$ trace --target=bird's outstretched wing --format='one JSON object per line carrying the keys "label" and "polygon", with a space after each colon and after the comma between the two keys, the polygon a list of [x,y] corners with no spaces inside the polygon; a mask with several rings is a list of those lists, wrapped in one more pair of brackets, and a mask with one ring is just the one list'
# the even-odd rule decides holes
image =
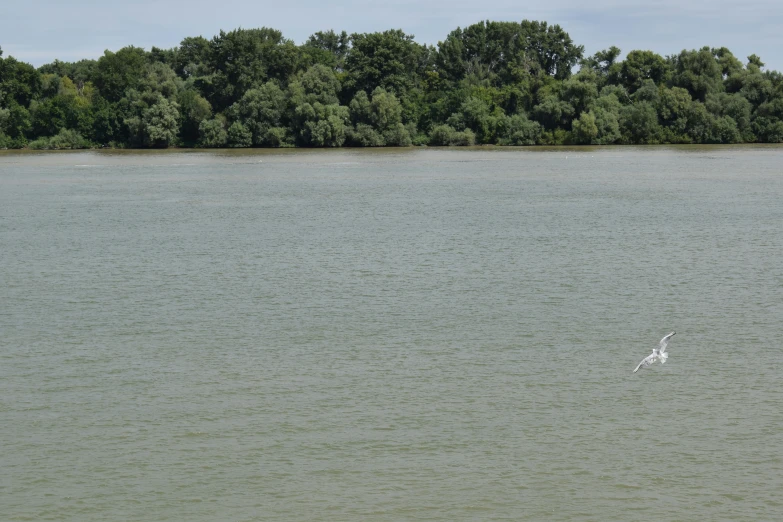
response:
{"label": "bird's outstretched wing", "polygon": [[634,369],[633,373],[636,373],[639,369],[644,368],[646,368],[653,364],[654,361],[656,357],[656,353],[652,353],[640,362],[638,366]]}
{"label": "bird's outstretched wing", "polygon": [[670,340],[675,334],[677,332],[672,332],[662,338],[660,342],[658,347],[658,351],[661,353],[665,352],[668,344]]}

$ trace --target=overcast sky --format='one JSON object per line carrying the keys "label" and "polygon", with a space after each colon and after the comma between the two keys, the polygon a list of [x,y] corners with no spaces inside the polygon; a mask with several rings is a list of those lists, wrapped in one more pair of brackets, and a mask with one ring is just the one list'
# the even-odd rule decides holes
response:
{"label": "overcast sky", "polygon": [[420,43],[436,44],[452,30],[484,20],[506,21],[539,20],[561,25],[577,44],[584,45],[587,56],[616,44],[624,53],[636,49],[651,50],[665,56],[685,49],[726,46],[744,63],[749,54],[758,54],[770,69],[783,71],[783,0],[662,0],[632,1],[610,0],[494,0],[276,0],[142,0],[117,2],[112,0],[2,0],[0,7],[0,46],[5,57],[10,55],[37,66],[59,59],[65,61],[100,57],[105,49],[114,51],[127,45],[168,48],[176,46],[186,35],[212,37],[222,29],[273,27],[298,44],[316,31],[333,29],[350,33],[402,29]]}

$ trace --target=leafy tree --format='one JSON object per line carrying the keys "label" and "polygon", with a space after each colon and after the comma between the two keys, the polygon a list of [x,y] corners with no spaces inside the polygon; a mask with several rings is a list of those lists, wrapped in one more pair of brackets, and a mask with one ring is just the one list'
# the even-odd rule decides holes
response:
{"label": "leafy tree", "polygon": [[66,121],[65,109],[63,106],[64,99],[61,97],[46,99],[43,103],[35,102],[31,105],[31,124],[33,134],[39,136],[51,136],[58,133],[60,129],[66,127]]}
{"label": "leafy tree", "polygon": [[759,57],[755,54],[751,54],[753,55],[748,56],[748,66],[749,70],[752,66],[759,70],[764,67],[765,64],[761,61],[760,57]]}
{"label": "leafy tree", "polygon": [[573,107],[567,102],[560,100],[556,95],[550,95],[543,99],[541,103],[534,107],[533,112],[534,119],[542,124],[545,129],[552,130],[559,127],[568,127],[575,112]]}
{"label": "leafy tree", "polygon": [[389,126],[383,132],[383,137],[386,146],[393,146],[406,147],[412,145],[411,133],[408,127],[407,127],[400,122]]}
{"label": "leafy tree", "polygon": [[664,141],[676,143],[681,142],[691,142],[691,138],[686,138],[686,131],[688,127],[688,115],[692,100],[688,91],[679,87],[661,88],[659,91],[659,96],[656,107],[663,130],[665,136]]}
{"label": "leafy tree", "polygon": [[240,121],[235,121],[228,129],[227,138],[228,136],[228,143],[230,147],[250,147],[252,144],[252,132],[244,126]]}
{"label": "leafy tree", "polygon": [[214,118],[202,120],[199,126],[199,130],[200,138],[198,144],[203,147],[212,148],[225,147],[228,141],[228,134],[225,128],[225,120],[221,118]]}
{"label": "leafy tree", "polygon": [[180,116],[180,136],[184,143],[192,145],[198,141],[200,136],[200,127],[202,122],[212,117],[212,109],[208,101],[202,97],[195,91],[190,89],[181,91],[177,97],[177,101],[180,108],[179,112]]}
{"label": "leafy tree", "polygon": [[303,53],[310,57],[311,64],[321,64],[337,72],[343,72],[345,65],[345,60],[350,48],[350,39],[347,33],[343,31],[339,34],[331,30],[324,32],[317,32],[310,36],[307,41],[302,47]]}
{"label": "leafy tree", "polygon": [[672,80],[673,85],[687,89],[693,98],[703,102],[708,94],[723,91],[723,69],[707,46],[698,51],[682,51],[675,59]]}
{"label": "leafy tree", "polygon": [[251,88],[271,80],[285,82],[297,70],[300,60],[300,51],[290,40],[284,39],[280,31],[264,27],[259,29],[238,29],[227,33],[222,31],[210,41],[209,66],[213,73],[197,80],[197,84],[215,109],[221,111],[237,101]]}
{"label": "leafy tree", "polygon": [[351,48],[345,60],[346,74],[344,85],[351,99],[359,91],[372,92],[378,86],[401,97],[415,86],[423,70],[423,60],[428,52],[425,47],[413,41],[413,37],[400,30],[390,30],[380,33],[355,33],[351,35]]}
{"label": "leafy tree", "polygon": [[10,137],[7,136],[6,132],[10,118],[10,110],[0,108],[0,148],[7,148],[10,143]]}
{"label": "leafy tree", "polygon": [[737,143],[742,141],[742,137],[735,121],[729,116],[722,116],[715,119],[713,125],[711,137],[711,141],[717,143]]}
{"label": "leafy tree", "polygon": [[270,129],[282,127],[284,118],[287,100],[286,95],[274,82],[270,81],[256,88],[247,91],[239,101],[232,105],[227,112],[232,120],[241,122],[245,128],[251,132],[251,141],[253,145],[274,146],[279,146],[279,132],[275,131],[270,135]]}
{"label": "leafy tree", "polygon": [[636,102],[645,101],[655,105],[659,102],[660,96],[659,88],[652,80],[648,79],[643,81],[638,90],[631,95],[631,99]]}
{"label": "leafy tree", "polygon": [[694,143],[709,143],[713,142],[713,128],[715,118],[707,110],[704,104],[696,100],[687,107],[687,120],[686,131]]}
{"label": "leafy tree", "polygon": [[574,120],[573,125],[572,134],[574,142],[580,144],[591,144],[597,139],[599,131],[596,122],[595,114],[591,111],[581,113],[580,119]]}
{"label": "leafy tree", "polygon": [[179,129],[179,107],[177,103],[170,101],[160,94],[156,94],[155,101],[141,111],[141,115],[126,118],[125,122],[135,143],[147,147],[166,147],[176,142]]}
{"label": "leafy tree", "polygon": [[721,69],[724,80],[743,71],[743,65],[725,46],[717,49],[712,49],[712,52]]}
{"label": "leafy tree", "polygon": [[68,77],[73,80],[76,84],[88,82],[95,78],[96,74],[97,64],[97,60],[85,60],[77,62],[64,62],[57,60],[49,64],[44,65],[39,68],[38,72],[43,75],[50,74],[60,77]]}
{"label": "leafy tree", "polygon": [[375,128],[383,132],[402,123],[402,108],[400,103],[395,95],[385,91],[382,87],[378,87],[373,91],[371,105],[371,122]]}
{"label": "leafy tree", "polygon": [[20,145],[26,144],[26,136],[32,127],[30,114],[27,109],[12,100],[8,106],[4,118],[4,133],[12,139],[15,143],[11,146]]}
{"label": "leafy tree", "polygon": [[299,144],[311,147],[339,147],[345,142],[347,134],[347,124],[349,120],[349,111],[347,107],[334,104],[326,105],[316,102],[312,104],[306,102],[295,109],[295,130]]}
{"label": "leafy tree", "polygon": [[409,131],[402,122],[402,107],[397,97],[378,86],[374,91],[370,99],[364,91],[359,92],[350,103],[349,108],[350,121],[354,126],[348,133],[348,144],[356,146],[407,146],[411,144],[411,137]]}
{"label": "leafy tree", "polygon": [[130,46],[122,49],[115,53],[107,50],[97,63],[93,81],[103,97],[110,101],[117,101],[123,97],[128,89],[136,89],[146,69],[147,64],[146,53],[140,48]]}
{"label": "leafy tree", "polygon": [[506,136],[501,139],[501,144],[518,146],[521,145],[534,145],[539,141],[543,129],[539,123],[528,119],[524,114],[515,114],[508,118],[506,129]]}
{"label": "leafy tree", "polygon": [[178,124],[179,116],[179,107],[177,103],[168,100],[167,98],[162,97],[153,105],[144,111],[143,116],[143,121],[145,137],[145,144],[152,147],[166,147],[176,141],[179,128]]}
{"label": "leafy tree", "polygon": [[159,93],[163,96],[169,99],[174,99],[183,88],[183,82],[168,64],[157,62],[146,64],[142,74],[135,88],[141,92]]}
{"label": "leafy tree", "polygon": [[620,123],[623,139],[630,143],[641,144],[656,143],[659,130],[657,114],[653,106],[647,102],[638,102],[631,105],[623,107],[620,114]]}
{"label": "leafy tree", "polygon": [[491,81],[496,77],[506,82],[513,78],[520,79],[528,75],[545,74],[560,80],[568,78],[573,67],[583,55],[583,47],[574,45],[569,35],[558,25],[550,26],[545,22],[524,20],[520,23],[508,22],[480,22],[463,29],[458,28],[450,33],[444,41],[439,43],[436,63],[450,81],[458,81],[480,70]]}
{"label": "leafy tree", "polygon": [[305,97],[305,101],[309,103],[319,103],[327,105],[339,103],[338,94],[341,88],[339,80],[335,77],[334,72],[324,65],[316,64],[308,69],[301,77],[300,81]]}
{"label": "leafy tree", "polygon": [[591,143],[597,145],[608,145],[616,143],[621,139],[619,120],[619,114],[617,111],[605,108],[600,106],[596,106],[588,112],[594,115],[597,134],[591,138]]}
{"label": "leafy tree", "polygon": [[41,80],[40,76],[32,66],[23,62],[19,62],[15,58],[10,57],[4,59],[0,57],[0,106],[9,106],[13,103],[17,104],[23,107],[29,106],[31,100],[37,96],[41,90]]}
{"label": "leafy tree", "polygon": [[783,122],[771,120],[763,116],[756,117],[752,125],[753,131],[760,141],[768,143],[779,143],[783,142]]}
{"label": "leafy tree", "polygon": [[497,106],[493,111],[487,102],[477,97],[470,96],[461,106],[459,112],[453,114],[446,122],[458,130],[470,129],[474,133],[476,141],[483,144],[494,143],[505,134],[507,122],[505,114]]}
{"label": "leafy tree", "polygon": [[[173,49],[125,47],[116,52],[106,51],[100,59],[49,63],[37,69],[0,53],[0,147],[29,147],[62,148],[101,144],[120,147],[210,146],[368,146],[424,144],[461,145],[477,143],[515,145],[577,143],[581,144],[783,142],[783,73],[765,70],[761,58],[752,54],[744,65],[725,47],[683,51],[666,59],[651,51],[635,50],[620,61],[620,49],[614,46],[583,59],[583,50],[558,26],[524,20],[520,22],[481,22],[451,31],[437,47],[417,44],[412,36],[398,30],[373,33],[317,32],[299,47],[272,28],[239,29],[207,39],[189,36]],[[570,74],[578,62],[579,74]]]}
{"label": "leafy tree", "polygon": [[592,103],[598,96],[598,91],[597,76],[586,71],[581,71],[577,75],[563,82],[563,87],[562,100],[568,103],[573,109],[575,115],[583,113]]}
{"label": "leafy tree", "polygon": [[652,80],[655,85],[664,82],[669,72],[666,61],[663,57],[651,51],[645,51],[635,50],[630,52],[620,66],[616,73],[619,78],[614,79],[626,88],[630,94],[640,88],[645,80]]}
{"label": "leafy tree", "polygon": [[581,64],[583,68],[589,69],[596,73],[601,78],[606,78],[612,72],[616,70],[615,65],[622,50],[615,46],[611,46],[609,49],[603,50],[596,53],[592,56],[582,60]]}
{"label": "leafy tree", "polygon": [[210,59],[210,41],[200,36],[198,37],[187,37],[182,40],[172,66],[177,74],[182,78],[189,78],[193,76],[201,76],[207,74],[207,64]]}
{"label": "leafy tree", "polygon": [[42,137],[28,144],[30,149],[82,149],[91,147],[91,143],[87,140],[78,132],[72,129],[61,129],[58,134],[52,137]]}
{"label": "leafy tree", "polygon": [[783,97],[776,97],[762,104],[758,108],[758,115],[761,116],[779,120],[783,120]]}
{"label": "leafy tree", "polygon": [[360,147],[381,147],[387,144],[382,135],[375,130],[372,126],[365,123],[358,123],[352,128],[348,127],[347,134],[347,144]]}
{"label": "leafy tree", "polygon": [[752,132],[751,127],[751,118],[752,106],[750,102],[739,94],[718,93],[708,95],[705,105],[708,111],[712,114],[718,117],[727,116],[731,118],[736,126],[739,133],[739,138],[732,142],[751,142],[755,141],[755,137]]}
{"label": "leafy tree", "polygon": [[470,129],[466,129],[460,132],[449,125],[439,125],[431,130],[429,144],[437,146],[467,146],[475,144],[475,137],[473,133]]}

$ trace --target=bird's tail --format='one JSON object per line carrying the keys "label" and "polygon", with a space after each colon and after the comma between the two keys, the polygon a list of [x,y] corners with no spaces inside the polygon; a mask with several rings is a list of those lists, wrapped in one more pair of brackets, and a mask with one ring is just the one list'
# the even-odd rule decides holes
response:
{"label": "bird's tail", "polygon": [[659,355],[661,362],[661,364],[664,364],[668,358],[668,353],[664,352],[663,352]]}

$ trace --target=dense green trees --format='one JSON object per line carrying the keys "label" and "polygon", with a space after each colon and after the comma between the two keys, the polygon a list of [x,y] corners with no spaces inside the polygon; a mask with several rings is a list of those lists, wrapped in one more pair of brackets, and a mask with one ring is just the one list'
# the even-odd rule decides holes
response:
{"label": "dense green trees", "polygon": [[614,46],[588,57],[560,26],[528,20],[520,22],[481,22],[452,31],[436,46],[421,45],[400,29],[374,33],[317,32],[299,46],[271,27],[222,32],[210,39],[189,36],[173,49],[126,47],[96,59],[70,63],[55,61],[36,69],[0,52],[0,146],[41,148],[120,147],[309,147],[497,144],[501,145],[783,142],[783,74],[766,70],[759,56],[751,55],[744,64],[726,48],[687,50],[666,58],[649,50],[632,50],[621,60],[621,50]]}

